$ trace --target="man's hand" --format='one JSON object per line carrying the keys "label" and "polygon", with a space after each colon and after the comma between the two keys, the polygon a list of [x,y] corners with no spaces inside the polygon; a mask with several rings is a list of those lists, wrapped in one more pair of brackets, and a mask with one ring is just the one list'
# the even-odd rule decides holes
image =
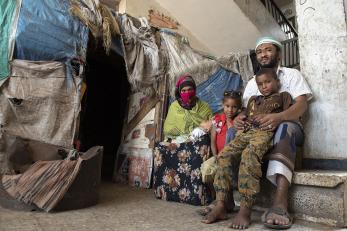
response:
{"label": "man's hand", "polygon": [[245,123],[246,117],[247,116],[243,114],[239,114],[239,115],[235,117],[233,123],[234,121],[234,126],[236,129],[237,130],[244,130],[244,129],[246,125],[246,121]]}
{"label": "man's hand", "polygon": [[271,114],[260,114],[255,116],[254,119],[258,124],[259,122],[259,126],[261,130],[269,131],[273,131],[276,130],[280,123],[284,122],[283,121],[281,113],[273,113]]}

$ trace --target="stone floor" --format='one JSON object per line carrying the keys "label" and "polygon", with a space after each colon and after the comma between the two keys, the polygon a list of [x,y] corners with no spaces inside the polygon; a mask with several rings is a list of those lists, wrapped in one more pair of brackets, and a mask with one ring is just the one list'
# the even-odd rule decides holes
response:
{"label": "stone floor", "polygon": [[[155,199],[151,190],[139,189],[132,188],[128,186],[120,185],[104,182],[101,189],[101,199],[99,204],[90,208],[73,211],[54,213],[32,212],[25,212],[13,211],[0,208],[0,231],[55,231],[62,230],[66,231],[83,230],[103,231],[120,230],[130,231],[135,230],[155,230],[166,231],[171,230],[188,231],[198,231],[231,230],[226,227],[230,221],[219,222],[215,224],[208,225],[200,223],[201,217],[194,212],[198,207],[183,204],[167,202]],[[333,230],[331,227],[300,221],[296,221],[291,230]],[[258,212],[253,216],[253,222],[249,230],[265,230],[260,221]]]}

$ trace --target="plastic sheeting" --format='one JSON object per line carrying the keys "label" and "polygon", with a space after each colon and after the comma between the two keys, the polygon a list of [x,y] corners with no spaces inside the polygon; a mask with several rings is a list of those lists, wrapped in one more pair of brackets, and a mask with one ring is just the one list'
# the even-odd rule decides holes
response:
{"label": "plastic sheeting", "polygon": [[39,1],[35,0],[23,0],[20,12],[17,29],[16,37],[15,58],[20,59],[38,61],[44,60],[47,61],[57,61],[66,62],[75,58],[85,61],[88,38],[88,28],[82,24],[79,20],[73,18],[69,11],[69,0],[43,0]]}
{"label": "plastic sheeting", "polygon": [[197,86],[197,96],[202,100],[208,103],[214,113],[218,112],[223,108],[222,103],[223,96],[225,91],[236,90],[241,90],[242,86],[242,80],[239,74],[234,73],[226,70],[221,67],[217,72],[210,76],[208,80]]}
{"label": "plastic sheeting", "polygon": [[11,37],[11,35],[15,30],[18,17],[19,7],[20,9],[21,0],[9,0],[5,1],[0,1],[0,38],[0,80],[4,79],[4,78],[8,77],[9,73],[9,66],[8,61],[12,59],[13,45],[14,41]]}
{"label": "plastic sheeting", "polygon": [[183,37],[177,33],[167,30],[163,29],[159,31],[162,41],[165,46],[167,52],[167,56],[169,60],[167,68],[167,72],[172,80],[176,78],[179,73],[181,73],[187,69],[187,68],[199,63],[205,59],[198,53],[191,48],[188,42],[187,38]]}
{"label": "plastic sheeting", "polygon": [[74,87],[67,87],[66,68],[64,64],[59,62],[46,62],[14,60],[10,63],[11,67],[11,72],[10,76],[0,89],[0,123],[3,127],[4,131],[8,134],[65,147],[71,148],[75,136],[80,108],[80,87],[83,80],[79,77],[73,77]]}
{"label": "plastic sheeting", "polygon": [[142,18],[136,19],[124,14],[119,19],[120,28],[122,33],[122,38],[125,62],[128,75],[128,79],[133,91],[143,91],[143,88],[153,86],[156,82],[161,74],[159,53],[159,49],[155,41],[155,38],[146,18]]}
{"label": "plastic sheeting", "polygon": [[206,81],[221,68],[223,68],[227,71],[241,75],[242,79],[246,82],[253,76],[253,69],[250,57],[248,53],[233,53],[217,58],[207,57],[192,48],[189,44],[186,38],[174,32],[162,29],[160,32],[161,37],[169,62],[167,66],[167,72],[169,75],[170,93],[171,97],[174,97],[175,85],[176,82],[181,75],[189,73],[194,79],[197,85],[199,85]]}

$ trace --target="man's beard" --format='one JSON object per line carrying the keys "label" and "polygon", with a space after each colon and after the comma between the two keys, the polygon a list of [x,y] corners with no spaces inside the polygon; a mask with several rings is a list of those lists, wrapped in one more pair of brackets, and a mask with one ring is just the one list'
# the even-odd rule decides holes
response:
{"label": "man's beard", "polygon": [[269,63],[263,64],[259,63],[260,67],[263,68],[277,68],[278,64],[278,56],[277,54],[274,58],[273,56],[273,60],[272,58]]}

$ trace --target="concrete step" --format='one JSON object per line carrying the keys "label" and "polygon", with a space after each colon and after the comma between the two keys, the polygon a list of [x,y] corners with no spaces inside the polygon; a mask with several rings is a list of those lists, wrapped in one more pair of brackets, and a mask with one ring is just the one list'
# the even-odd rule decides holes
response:
{"label": "concrete step", "polygon": [[[309,170],[301,170],[295,172],[289,194],[289,209],[291,213],[293,213],[295,218],[313,222],[325,224],[337,227],[347,227],[347,171],[341,171]],[[272,203],[272,199],[276,188],[267,180],[263,180],[261,183],[261,192],[257,199],[256,205],[262,208],[269,208]]]}

